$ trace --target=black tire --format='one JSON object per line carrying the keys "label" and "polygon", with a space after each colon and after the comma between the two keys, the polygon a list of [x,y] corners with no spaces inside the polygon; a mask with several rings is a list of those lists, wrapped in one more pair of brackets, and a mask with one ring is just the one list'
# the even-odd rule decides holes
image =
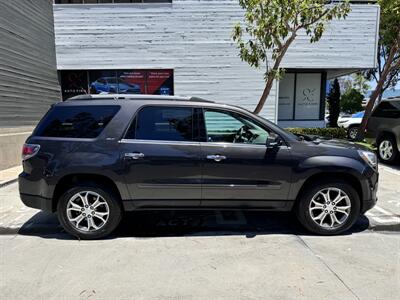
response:
{"label": "black tire", "polygon": [[[313,233],[321,235],[335,235],[346,231],[352,227],[357,220],[360,214],[360,199],[358,194],[354,188],[346,182],[338,180],[331,180],[327,181],[320,181],[313,184],[304,191],[298,200],[295,210],[298,219],[305,229]],[[310,204],[313,198],[318,192],[328,188],[334,188],[342,190],[348,196],[351,206],[347,219],[345,219],[341,225],[336,225],[339,227],[330,228],[324,227],[316,223],[312,218],[309,210]],[[328,213],[325,219],[332,220]]]}
{"label": "black tire", "polygon": [[[122,216],[122,211],[119,198],[112,190],[95,183],[83,183],[82,185],[71,187],[67,189],[59,199],[57,207],[58,219],[65,230],[72,235],[80,239],[90,240],[91,239],[100,239],[105,237],[112,233],[120,223]],[[68,218],[67,207],[70,199],[79,193],[84,193],[88,191],[93,192],[89,196],[89,203],[95,201],[90,197],[95,197],[94,194],[99,194],[107,205],[103,204],[102,203],[103,211],[108,209],[108,217],[106,222],[101,222],[103,225],[96,230],[88,231],[78,229]],[[87,220],[90,214],[87,214],[86,220],[82,220],[83,225],[89,224]],[[93,223],[96,218],[93,215]]]}
{"label": "black tire", "polygon": [[[397,144],[395,139],[391,136],[386,135],[379,138],[377,144],[377,150],[380,161],[390,164],[393,164],[398,161],[399,157],[399,149],[397,148]],[[388,143],[392,148],[392,154],[390,158],[384,157],[383,152],[382,154],[381,148],[386,144],[384,143]]]}
{"label": "black tire", "polygon": [[357,125],[353,125],[349,127],[347,131],[347,135],[349,140],[355,140],[356,137],[358,132],[359,126]]}

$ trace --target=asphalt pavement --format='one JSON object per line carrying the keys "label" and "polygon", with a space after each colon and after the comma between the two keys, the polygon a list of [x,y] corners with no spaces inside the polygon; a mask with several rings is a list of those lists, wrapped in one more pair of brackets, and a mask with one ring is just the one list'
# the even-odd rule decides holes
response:
{"label": "asphalt pavement", "polygon": [[243,212],[239,211],[190,212],[186,211],[135,212],[127,214],[114,235],[107,239],[95,241],[80,241],[72,238],[62,230],[55,215],[25,207],[19,199],[17,182],[0,188],[0,283],[1,299],[338,299],[398,299],[400,292],[400,167],[381,166],[377,206],[360,218],[352,230],[340,236],[326,237],[310,235],[302,229],[290,213]]}

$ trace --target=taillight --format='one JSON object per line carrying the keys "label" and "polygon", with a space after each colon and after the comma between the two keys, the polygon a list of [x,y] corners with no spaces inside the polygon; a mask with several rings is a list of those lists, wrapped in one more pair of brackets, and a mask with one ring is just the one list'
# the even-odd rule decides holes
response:
{"label": "taillight", "polygon": [[26,160],[36,155],[38,152],[40,148],[40,145],[36,144],[24,144],[22,150],[22,160]]}

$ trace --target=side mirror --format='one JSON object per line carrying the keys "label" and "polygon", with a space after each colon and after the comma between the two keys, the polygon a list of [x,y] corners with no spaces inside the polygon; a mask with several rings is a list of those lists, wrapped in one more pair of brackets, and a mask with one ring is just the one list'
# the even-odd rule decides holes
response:
{"label": "side mirror", "polygon": [[269,137],[268,137],[266,141],[266,148],[269,149],[275,149],[282,145],[282,141],[280,137],[273,138]]}

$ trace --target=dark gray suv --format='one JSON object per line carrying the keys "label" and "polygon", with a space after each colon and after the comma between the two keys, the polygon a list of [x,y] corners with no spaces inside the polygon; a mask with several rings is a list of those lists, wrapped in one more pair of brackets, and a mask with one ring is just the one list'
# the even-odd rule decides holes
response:
{"label": "dark gray suv", "polygon": [[313,233],[328,235],[337,234],[349,229],[356,221],[359,216],[375,205],[378,182],[377,161],[375,154],[352,143],[336,140],[311,139],[291,134],[272,123],[241,108],[193,98],[152,96],[104,95],[74,97],[65,102],[53,105],[26,142],[23,149],[23,172],[19,177],[20,197],[27,206],[58,213],[59,220],[67,232],[80,238],[89,239],[101,238],[111,233],[119,223],[124,211],[147,209],[255,209],[277,211],[294,211],[303,226]]}
{"label": "dark gray suv", "polygon": [[375,144],[376,144],[380,161],[392,164],[398,162],[399,162],[400,156],[400,97],[395,99],[391,99],[383,100],[377,105],[368,121],[366,136],[367,140]]}

